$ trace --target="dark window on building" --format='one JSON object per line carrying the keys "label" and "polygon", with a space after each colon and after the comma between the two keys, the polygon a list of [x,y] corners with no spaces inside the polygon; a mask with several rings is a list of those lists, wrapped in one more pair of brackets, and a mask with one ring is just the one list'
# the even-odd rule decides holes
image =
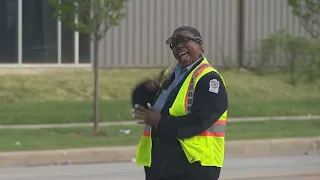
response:
{"label": "dark window on building", "polygon": [[17,0],[0,0],[0,40],[0,63],[17,63],[18,61],[18,9],[18,5]]}
{"label": "dark window on building", "polygon": [[62,63],[74,63],[74,32],[70,31],[66,26],[62,24],[61,32],[62,36],[62,45],[61,43],[62,49],[62,53],[61,55]]}
{"label": "dark window on building", "polygon": [[53,16],[53,8],[49,5],[47,1],[41,0],[23,0],[22,7],[22,24],[23,38],[22,42],[23,52],[23,58],[22,56],[23,63],[57,63],[57,20]]}
{"label": "dark window on building", "polygon": [[89,35],[80,34],[79,37],[79,62],[82,63],[90,63],[90,40]]}

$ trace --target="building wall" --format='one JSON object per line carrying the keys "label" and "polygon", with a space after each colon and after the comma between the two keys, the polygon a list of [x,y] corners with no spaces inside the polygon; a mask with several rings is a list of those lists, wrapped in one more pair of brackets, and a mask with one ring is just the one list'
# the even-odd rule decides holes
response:
{"label": "building wall", "polygon": [[[239,1],[233,0],[134,0],[130,0],[127,9],[127,17],[121,22],[120,26],[112,28],[101,43],[99,56],[100,60],[100,66],[108,68],[113,67],[145,67],[164,66],[169,65],[175,62],[169,48],[166,46],[165,41],[172,33],[176,28],[182,25],[190,25],[196,27],[203,36],[205,53],[209,60],[215,65],[223,65],[224,62],[236,61],[239,55],[238,52],[239,27],[244,27],[244,32],[243,41],[239,44],[245,48],[245,61],[255,60],[258,56],[259,43],[261,39],[283,28],[287,28],[291,32],[298,35],[308,35],[299,23],[298,19],[293,16],[287,5],[287,0],[244,0],[244,19],[245,23],[239,26]],[[281,63],[281,59],[277,59],[272,63],[277,64]]]}
{"label": "building wall", "polygon": [[[248,62],[254,62],[259,60],[259,41],[280,29],[287,28],[291,33],[305,36],[307,34],[299,23],[298,19],[293,16],[287,5],[287,0],[244,0],[244,24],[239,24],[239,0],[129,0],[126,12],[126,17],[119,26],[110,29],[101,43],[99,56],[100,66],[108,68],[117,67],[146,67],[165,66],[175,63],[170,51],[165,42],[175,29],[182,25],[190,25],[196,27],[203,36],[205,54],[214,65],[236,62],[239,57],[239,46],[244,48],[244,59]],[[93,50],[90,46],[88,36],[80,34],[79,36],[75,33],[68,30],[56,19],[52,15],[53,11],[46,0],[0,0],[0,33],[1,37],[0,46],[0,65],[7,64],[73,64],[77,66],[81,64],[89,64],[93,56]],[[273,64],[281,64],[281,58],[274,58]],[[243,35],[239,36],[239,29],[244,29]],[[238,37],[244,37],[240,41]]]}
{"label": "building wall", "polygon": [[[0,65],[7,64],[56,64],[60,63],[65,64],[75,64],[75,33],[70,31],[53,16],[53,9],[49,4],[47,0],[0,0]],[[79,47],[78,63],[90,63],[90,44],[88,36],[80,34],[78,37]]]}

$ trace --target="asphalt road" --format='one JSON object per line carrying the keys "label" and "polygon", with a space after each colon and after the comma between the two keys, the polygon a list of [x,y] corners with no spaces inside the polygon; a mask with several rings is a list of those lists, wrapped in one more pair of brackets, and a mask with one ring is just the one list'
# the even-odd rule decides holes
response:
{"label": "asphalt road", "polygon": [[[292,156],[290,157],[271,157],[249,158],[227,158],[225,164],[220,180],[320,180],[320,156]],[[112,164],[98,164],[76,165],[65,165],[55,166],[33,167],[0,168],[0,180],[143,180],[143,172],[140,167],[136,167],[134,163],[114,163]]]}

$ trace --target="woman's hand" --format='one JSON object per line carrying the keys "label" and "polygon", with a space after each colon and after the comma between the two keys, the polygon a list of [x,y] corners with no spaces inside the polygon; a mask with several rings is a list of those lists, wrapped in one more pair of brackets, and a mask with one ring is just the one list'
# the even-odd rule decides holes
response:
{"label": "woman's hand", "polygon": [[157,111],[152,107],[146,108],[140,105],[135,104],[133,112],[135,118],[142,120],[142,121],[137,122],[140,124],[145,124],[153,126],[157,126],[158,125],[161,118],[161,113]]}

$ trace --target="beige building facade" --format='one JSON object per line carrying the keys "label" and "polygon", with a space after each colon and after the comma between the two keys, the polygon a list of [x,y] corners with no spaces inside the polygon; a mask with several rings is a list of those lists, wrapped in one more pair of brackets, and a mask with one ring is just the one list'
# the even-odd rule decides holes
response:
{"label": "beige building facade", "polygon": [[[285,28],[292,33],[303,36],[307,35],[297,18],[293,16],[286,0],[130,0],[126,9],[126,16],[120,25],[109,30],[99,46],[99,63],[102,68],[131,67],[152,67],[165,66],[175,63],[169,48],[165,45],[165,41],[177,27],[184,25],[193,26],[199,30],[203,37],[205,54],[212,64],[220,66],[226,62],[235,64],[243,51],[245,61],[255,61],[259,56],[259,44],[262,39],[277,31]],[[71,66],[91,66],[93,54],[93,48],[90,44],[88,36],[67,30],[59,21],[52,16],[53,11],[46,0],[0,0],[0,32],[2,39],[0,43],[0,67],[8,65],[30,66],[34,65]],[[280,63],[275,59],[274,64]]]}

